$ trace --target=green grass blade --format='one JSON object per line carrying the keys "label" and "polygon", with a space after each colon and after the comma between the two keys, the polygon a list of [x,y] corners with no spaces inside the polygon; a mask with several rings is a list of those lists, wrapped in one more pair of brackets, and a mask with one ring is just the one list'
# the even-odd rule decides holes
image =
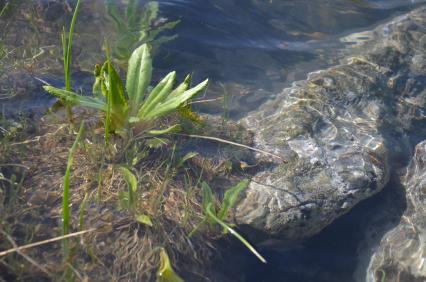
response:
{"label": "green grass blade", "polygon": [[59,98],[64,100],[68,103],[76,105],[78,105],[95,109],[105,112],[107,111],[107,104],[103,101],[99,99],[92,97],[78,95],[77,93],[61,89],[51,86],[43,86],[44,89],[51,94]]}
{"label": "green grass blade", "polygon": [[248,187],[249,181],[247,180],[242,180],[241,182],[227,190],[224,195],[224,199],[223,199],[221,207],[217,215],[220,220],[224,220],[227,215],[228,215],[229,211],[235,204],[239,197],[240,193]]}
{"label": "green grass blade", "polygon": [[183,104],[205,89],[208,83],[208,78],[206,80],[194,87],[186,91],[180,95],[167,100],[163,103],[157,106],[149,112],[145,114],[144,119],[154,119],[159,118],[168,114],[176,110]]}
{"label": "green grass blade", "polygon": [[136,114],[141,104],[145,94],[147,88],[151,80],[152,72],[152,59],[150,55],[149,48],[148,44],[143,44],[133,52],[129,60],[126,83],[126,88],[129,98],[129,103],[132,107],[131,114]]}
{"label": "green grass blade", "polygon": [[[82,122],[78,133],[76,139],[73,144],[69,152],[66,170],[64,178],[63,187],[62,215],[62,229],[63,235],[69,234],[70,224],[70,194],[70,183],[71,171],[74,155],[75,152],[79,143],[84,130],[84,123]],[[68,239],[64,239],[63,243],[64,261],[68,262],[70,258],[70,251],[68,241]],[[70,270],[67,266],[66,275],[67,280],[70,280]]]}
{"label": "green grass blade", "polygon": [[70,71],[70,67],[72,59],[72,53],[73,35],[76,21],[77,17],[80,7],[81,0],[78,0],[75,8],[71,22],[67,43],[67,50],[65,56],[66,60],[66,64],[65,69],[66,67],[66,90],[70,91],[71,90]]}
{"label": "green grass blade", "polygon": [[221,220],[216,216],[214,211],[214,207],[212,203],[209,203],[206,209],[207,215],[216,222],[220,225],[231,234],[234,236],[247,247],[249,251],[253,253],[262,263],[267,263],[266,259],[259,253],[257,251],[247,240],[236,231]]}

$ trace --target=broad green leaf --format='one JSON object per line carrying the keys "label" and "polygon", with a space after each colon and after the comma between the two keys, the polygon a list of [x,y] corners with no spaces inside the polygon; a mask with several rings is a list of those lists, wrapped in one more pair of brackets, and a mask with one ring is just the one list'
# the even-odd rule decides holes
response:
{"label": "broad green leaf", "polygon": [[135,201],[135,194],[137,190],[138,184],[136,176],[127,168],[123,166],[119,166],[118,170],[125,180],[128,186],[128,207],[133,208]]}
{"label": "broad green leaf", "polygon": [[124,93],[124,89],[123,84],[121,79],[109,60],[107,61],[108,67],[108,87],[109,92],[108,99],[110,100],[110,104],[112,116],[112,122],[114,129],[122,130],[124,127],[127,121],[128,105]]}
{"label": "broad green leaf", "polygon": [[139,108],[142,103],[143,98],[147,88],[151,80],[152,70],[152,60],[150,55],[149,48],[147,44],[143,44],[133,52],[129,60],[127,75],[126,85],[126,89],[129,97],[129,102],[131,106],[131,114],[136,114]]}
{"label": "broad green leaf", "polygon": [[187,75],[182,83],[177,87],[169,94],[168,99],[170,99],[181,95],[186,91],[189,89],[191,81],[191,76],[189,75]]}
{"label": "broad green leaf", "polygon": [[219,219],[224,220],[227,215],[228,215],[229,211],[235,204],[239,197],[240,193],[248,187],[249,181],[247,180],[243,180],[237,184],[229,189],[225,192],[223,201],[220,209],[217,215]]}
{"label": "broad green leaf", "polygon": [[142,106],[138,112],[138,116],[142,118],[154,108],[164,101],[171,92],[176,78],[176,73],[177,72],[173,71],[163,78],[151,92],[144,102]]}
{"label": "broad green leaf", "polygon": [[149,216],[142,214],[136,216],[136,220],[141,223],[149,226],[152,227],[153,225],[151,218]]}
{"label": "broad green leaf", "polygon": [[184,163],[185,162],[188,160],[193,158],[197,156],[199,154],[196,152],[189,152],[186,154],[181,158],[179,158],[179,159],[175,166],[177,167],[175,168],[177,168],[181,167]]}
{"label": "broad green leaf", "polygon": [[228,232],[238,239],[241,242],[263,263],[267,263],[266,259],[259,253],[257,251],[248,241],[235,230],[228,225],[217,217],[215,213],[214,207],[212,203],[209,203],[206,208],[206,212],[210,219],[217,223]]}
{"label": "broad green leaf", "polygon": [[151,111],[147,113],[144,117],[146,120],[159,118],[168,114],[178,109],[181,105],[187,101],[192,98],[200,92],[204,90],[207,85],[208,80],[206,80],[194,87],[186,91],[180,95],[166,100],[161,104]]}
{"label": "broad green leaf", "polygon": [[[212,208],[212,212],[216,215],[216,211],[214,205],[214,199],[212,191],[209,185],[205,182],[203,182],[202,185],[202,206],[205,213],[207,215],[207,209],[211,204]],[[210,228],[213,228],[215,224],[215,222],[212,218],[207,216],[208,217],[206,219],[210,226]]]}
{"label": "broad green leaf", "polygon": [[44,89],[51,94],[59,98],[64,100],[68,103],[75,104],[73,105],[78,105],[95,109],[105,112],[107,111],[107,104],[103,101],[99,99],[92,97],[78,95],[77,93],[70,91],[68,91],[51,86],[43,86]]}
{"label": "broad green leaf", "polygon": [[173,269],[169,258],[164,248],[161,248],[160,253],[160,266],[157,272],[157,282],[184,282],[184,280],[177,275]]}
{"label": "broad green leaf", "polygon": [[156,135],[161,135],[175,133],[180,132],[182,129],[180,125],[178,124],[176,124],[166,129],[160,130],[151,130],[147,132],[147,135],[155,136]]}

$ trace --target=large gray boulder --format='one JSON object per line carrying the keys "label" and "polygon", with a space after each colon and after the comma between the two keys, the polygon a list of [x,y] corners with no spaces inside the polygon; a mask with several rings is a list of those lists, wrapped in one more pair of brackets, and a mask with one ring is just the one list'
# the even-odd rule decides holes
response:
{"label": "large gray boulder", "polygon": [[376,28],[371,34],[375,38],[359,50],[364,56],[348,58],[346,62],[326,70],[310,74],[306,80],[295,83],[292,87],[285,89],[273,100],[262,105],[259,110],[248,115],[241,123],[248,129],[254,131],[254,146],[281,156],[288,162],[260,154],[256,154],[257,162],[264,164],[255,175],[241,202],[236,207],[235,220],[241,226],[250,230],[249,234],[258,234],[262,237],[274,236],[291,240],[309,237],[319,232],[337,218],[347,212],[359,202],[381,191],[389,179],[392,164],[389,159],[407,155],[405,143],[409,143],[408,135],[424,135],[426,128],[413,130],[415,124],[424,119],[426,58],[426,8],[421,8]]}
{"label": "large gray boulder", "polygon": [[398,225],[385,234],[376,250],[371,257],[369,264],[365,281],[371,282],[378,281],[425,281],[426,277],[426,171],[426,140],[416,146],[415,154],[402,181],[405,189],[407,208]]}

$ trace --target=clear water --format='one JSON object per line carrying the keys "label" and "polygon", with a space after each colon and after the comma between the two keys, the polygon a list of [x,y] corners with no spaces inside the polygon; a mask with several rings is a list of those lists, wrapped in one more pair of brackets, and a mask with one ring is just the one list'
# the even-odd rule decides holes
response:
{"label": "clear water", "polygon": [[[158,76],[174,69],[182,76],[186,73],[193,73],[195,81],[208,77],[213,81],[204,97],[209,99],[227,96],[227,106],[220,100],[199,106],[200,111],[223,115],[224,108],[229,108],[232,117],[238,118],[257,108],[264,101],[271,98],[293,82],[305,78],[307,73],[338,63],[341,58],[356,51],[357,42],[370,39],[361,35],[347,38],[349,34],[371,29],[395,15],[408,11],[426,2],[426,0],[167,0],[160,0],[161,17],[182,21],[172,33],[179,36],[175,41],[163,45],[154,62]],[[23,14],[18,12],[14,15],[0,20],[0,44],[4,49],[0,62],[0,106],[3,112],[13,114],[20,110],[41,113],[55,101],[42,92],[40,79],[56,85],[63,85],[60,55],[59,31],[62,25],[69,17],[69,12],[61,13],[54,10],[47,14],[43,11],[31,9]],[[352,281],[356,260],[356,243],[359,239],[360,217],[366,216],[365,205],[341,219],[338,223],[299,248],[288,250],[265,251],[270,263],[265,267],[254,261],[242,259],[245,270],[238,278],[245,281]],[[86,1],[82,1],[87,10],[83,12],[77,26],[73,74],[73,84],[83,89],[91,89],[91,69],[94,64],[102,61],[102,39],[112,33],[111,25],[103,15],[103,0]],[[380,195],[366,203],[371,206],[380,200]],[[35,2],[54,3],[55,1],[44,0]],[[6,2],[0,0],[0,7]]]}

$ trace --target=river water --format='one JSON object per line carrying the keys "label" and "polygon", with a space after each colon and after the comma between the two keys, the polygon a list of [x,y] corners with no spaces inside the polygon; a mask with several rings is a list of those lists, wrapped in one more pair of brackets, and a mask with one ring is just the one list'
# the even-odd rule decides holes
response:
{"label": "river water", "polygon": [[[285,87],[298,80],[304,79],[309,72],[337,64],[343,57],[357,52],[357,47],[360,43],[373,39],[370,34],[364,32],[393,17],[413,9],[426,1],[422,0],[170,0],[160,0],[159,4],[161,17],[167,20],[181,20],[176,28],[168,33],[179,35],[176,39],[161,46],[156,55],[155,70],[159,76],[173,69],[182,77],[186,73],[192,73],[196,82],[208,76],[212,82],[203,98],[219,100],[197,106],[203,112],[227,116],[237,119],[256,109],[260,104],[276,95]],[[60,55],[59,32],[64,22],[69,21],[70,12],[56,1],[0,1],[0,8],[9,2],[21,2],[17,9],[1,17],[0,49],[0,104],[3,114],[14,114],[19,111],[41,114],[55,102],[41,90],[42,81],[58,85],[63,84]],[[237,277],[239,281],[352,281],[355,269],[357,245],[345,242],[359,240],[360,216],[365,205],[378,203],[383,196],[378,195],[311,240],[297,245],[275,249],[273,244],[263,250],[271,262],[265,267],[250,259],[235,259],[244,265],[245,273]],[[99,0],[83,1],[83,6],[88,9],[82,13],[76,28],[75,59],[73,66],[73,86],[84,91],[91,88],[91,67],[102,60],[102,39],[114,32],[110,23],[104,15],[104,2]]]}

